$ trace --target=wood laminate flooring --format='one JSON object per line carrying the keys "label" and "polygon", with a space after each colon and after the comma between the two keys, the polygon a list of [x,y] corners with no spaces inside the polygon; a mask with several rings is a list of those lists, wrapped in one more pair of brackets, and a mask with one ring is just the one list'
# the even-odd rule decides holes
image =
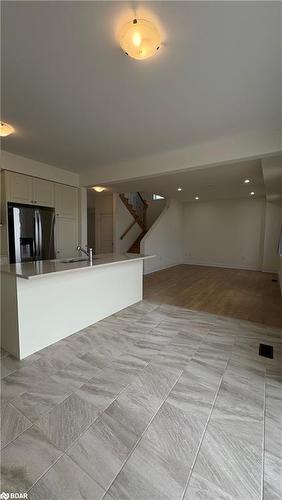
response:
{"label": "wood laminate flooring", "polygon": [[144,296],[145,300],[173,305],[189,309],[256,322],[275,327],[282,328],[282,300],[279,283],[271,280],[276,279],[278,275],[253,271],[240,270],[188,265],[180,265],[153,273],[144,277]]}

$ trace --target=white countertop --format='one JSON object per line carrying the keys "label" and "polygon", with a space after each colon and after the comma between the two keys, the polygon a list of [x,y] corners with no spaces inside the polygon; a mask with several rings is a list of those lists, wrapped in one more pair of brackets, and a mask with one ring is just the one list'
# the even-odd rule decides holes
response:
{"label": "white countertop", "polygon": [[[154,256],[139,254],[131,254],[127,253],[123,254],[118,254],[111,253],[107,254],[100,254],[95,256],[91,265],[88,260],[82,260],[75,262],[63,262],[71,259],[67,259],[50,260],[29,262],[12,264],[8,264],[0,266],[0,271],[6,274],[9,274],[26,279],[31,279],[40,277],[54,273],[58,273],[87,270],[91,270],[99,267],[125,263],[131,261],[143,260],[154,257]],[[72,259],[78,258],[77,256]]]}

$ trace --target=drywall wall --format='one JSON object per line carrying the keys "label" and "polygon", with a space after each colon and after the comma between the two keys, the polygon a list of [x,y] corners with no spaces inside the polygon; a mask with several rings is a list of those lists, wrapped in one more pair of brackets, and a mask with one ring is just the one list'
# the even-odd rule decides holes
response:
{"label": "drywall wall", "polygon": [[124,180],[135,179],[172,172],[183,171],[226,163],[230,163],[230,168],[233,168],[232,162],[236,162],[246,159],[261,158],[267,155],[276,153],[281,151],[281,130],[263,130],[259,130],[240,133],[235,135],[222,137],[216,140],[189,146],[188,147],[162,153],[140,157],[133,160],[129,160],[109,165],[96,166],[87,171],[83,171],[80,175],[81,185],[86,186],[107,183]]}
{"label": "drywall wall", "polygon": [[79,186],[79,175],[75,173],[50,165],[27,158],[7,152],[8,151],[2,151],[1,158],[1,169],[11,170],[16,172],[41,178],[74,186]]}
{"label": "drywall wall", "polygon": [[248,269],[256,270],[261,269],[263,252],[264,232],[264,222],[265,200],[262,198],[252,199],[237,200],[187,203],[185,207],[185,262],[189,264]]}
{"label": "drywall wall", "polygon": [[122,240],[120,238],[125,231],[130,225],[134,221],[133,217],[120,199],[118,193],[114,193],[113,197],[114,209],[113,208],[114,214],[113,222],[114,230],[114,251],[118,253],[122,253],[127,252],[130,247],[142,231],[139,225],[136,222],[133,226]]}
{"label": "drywall wall", "polygon": [[270,202],[266,202],[265,209],[265,225],[264,246],[262,267],[262,271],[267,272],[272,272],[277,273],[279,269],[279,263],[278,246],[280,234],[282,226],[282,207]]}
{"label": "drywall wall", "polygon": [[184,253],[183,227],[184,223],[183,219],[184,213],[184,205],[176,200],[169,200],[167,205],[141,242],[141,253],[149,255],[155,255],[156,257],[147,261],[144,261],[144,274],[146,274],[162,269],[183,263]]}

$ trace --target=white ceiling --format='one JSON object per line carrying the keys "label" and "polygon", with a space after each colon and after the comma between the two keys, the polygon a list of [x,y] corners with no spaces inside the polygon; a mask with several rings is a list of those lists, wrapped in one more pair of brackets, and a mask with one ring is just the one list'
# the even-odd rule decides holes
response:
{"label": "white ceiling", "polygon": [[[230,199],[243,198],[250,197],[250,192],[255,191],[255,197],[265,196],[264,178],[262,173],[261,162],[257,160],[252,161],[193,170],[183,173],[164,175],[133,181],[119,183],[106,186],[110,191],[119,192],[137,192],[154,193],[162,195],[168,198],[175,198],[183,202],[188,202],[195,201],[195,196],[199,196],[201,201],[206,201]],[[252,181],[248,184],[244,184],[245,179]],[[181,192],[176,189],[179,187],[183,188]]]}
{"label": "white ceiling", "polygon": [[[2,141],[2,146],[8,151],[78,172],[115,162],[198,143],[250,130],[277,128],[279,124],[280,86],[280,2],[137,2],[128,2],[2,1],[2,120],[9,122],[16,128],[16,133]],[[164,43],[157,55],[146,61],[137,61],[124,56],[115,38],[121,24],[135,16],[151,18],[161,27]]]}

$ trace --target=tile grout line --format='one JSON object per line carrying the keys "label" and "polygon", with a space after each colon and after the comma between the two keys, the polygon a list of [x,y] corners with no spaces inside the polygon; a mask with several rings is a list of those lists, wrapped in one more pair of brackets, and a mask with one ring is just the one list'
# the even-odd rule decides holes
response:
{"label": "tile grout line", "polygon": [[139,438],[130,452],[128,456],[124,462],[120,470],[116,475],[110,484],[108,488],[103,496],[101,500],[103,500],[103,499],[108,492],[114,482],[118,476],[121,472],[133,453],[136,448],[140,442],[143,436],[146,432],[152,423],[154,419],[159,412],[166,401],[171,391],[179,380],[184,370],[182,370],[179,376],[164,400],[156,411],[152,417],[144,430],[141,434]]}
{"label": "tile grout line", "polygon": [[6,404],[9,405],[10,405],[18,412],[27,420],[28,420],[30,424],[29,427],[28,427],[18,434],[17,436],[7,443],[2,447],[1,448],[1,454],[7,446],[11,444],[25,432],[31,428],[34,425],[32,421],[21,412],[18,408],[14,406],[12,402],[10,402]]}
{"label": "tile grout line", "polygon": [[[5,448],[5,447],[12,443],[26,431],[36,424],[36,421],[40,418],[46,415],[47,416],[50,412],[54,410],[54,408],[62,403],[69,397],[73,394],[77,392],[81,387],[81,385],[78,389],[70,391],[64,396],[62,400],[47,411],[42,413],[38,417],[34,422],[30,420],[30,418],[23,413],[23,411],[17,408],[17,407],[14,403],[16,399],[29,392],[27,391],[17,396],[6,403],[8,405],[12,405],[14,409],[18,412],[32,424],[22,432],[8,443],[1,448],[1,453]],[[128,353],[128,350],[124,350],[126,351],[121,352],[119,356],[111,358],[111,363],[117,360],[124,354]],[[57,369],[52,376],[56,375],[57,372],[68,368],[72,361],[63,368]],[[99,370],[100,373],[105,369],[111,368],[108,364]],[[83,382],[82,386],[92,380],[95,376]],[[79,353],[79,355],[85,355],[88,351],[86,350]],[[151,363],[151,359],[144,368],[145,369]],[[15,373],[15,371],[18,371],[22,368],[20,368],[11,373]],[[81,436],[87,431],[83,431],[83,433],[79,436]],[[118,393],[118,396],[125,388]],[[37,361],[37,360],[31,363],[31,365]],[[130,347],[134,347],[133,343]],[[92,421],[94,423],[96,419]],[[0,380],[2,381],[5,377]],[[44,359],[44,356],[41,357]],[[126,387],[128,387],[129,383]]]}
{"label": "tile grout line", "polygon": [[[146,428],[143,432],[138,441],[139,442],[143,435],[146,431],[149,426],[150,424],[151,426],[152,421],[160,410],[162,406],[169,396],[170,393],[175,385],[178,381],[186,367],[191,361],[207,337],[207,334],[205,333],[199,344],[197,348],[188,362],[180,373],[179,377],[176,381],[172,388],[170,390],[168,394],[163,402],[152,418],[150,422]],[[87,432],[87,431],[95,422],[99,417],[99,413],[98,415],[91,423],[83,432],[83,433],[79,435],[77,439],[70,445],[70,447],[66,449],[60,456],[45,472],[31,487],[29,490],[50,470],[57,462],[59,460],[65,455],[71,446],[72,446],[80,439],[83,434]],[[161,320],[157,322],[157,324],[150,328],[149,331],[152,332],[162,324],[167,319],[163,318]],[[170,338],[168,342],[166,342],[166,346],[173,342],[173,341],[178,334],[182,332],[180,331],[176,331],[174,335]],[[148,361],[148,362],[141,372],[147,368],[153,361],[154,363],[155,356],[153,356],[153,358]],[[110,404],[124,391],[128,388],[127,387],[133,382],[131,382],[119,392],[116,397]],[[60,404],[71,394],[77,391],[71,391],[59,404]],[[129,351],[126,348],[125,351],[121,352],[120,355],[124,354]],[[129,349],[135,345],[131,341]],[[20,412],[13,404],[12,402],[8,402],[11,404]],[[80,353],[83,354],[88,350],[84,351],[84,350]],[[67,368],[71,362],[67,364],[65,368]],[[157,352],[160,353],[163,347],[162,345],[160,351]],[[95,479],[90,476],[92,480],[96,481],[95,480]],[[119,358],[119,355],[117,358],[113,358],[114,360]],[[137,376],[136,377],[140,376],[140,371]],[[168,316],[167,320],[169,321],[170,318]],[[36,425],[35,421],[32,425]],[[56,370],[55,371],[55,372],[59,370],[60,369]],[[137,443],[135,447],[134,448],[136,447],[138,443]],[[29,420],[27,416],[26,418]],[[60,452],[63,450],[59,450]],[[54,445],[56,449],[56,447],[54,444],[53,447]],[[102,489],[104,490],[103,486]],[[102,368],[101,371],[103,370]],[[103,410],[104,411],[107,409]]]}
{"label": "tile grout line", "polygon": [[145,434],[155,418],[160,411],[164,404],[167,400],[170,394],[175,386],[178,382],[182,375],[186,367],[190,362],[193,358],[196,353],[200,348],[204,340],[204,338],[202,338],[202,340],[193,354],[192,358],[189,361],[181,371],[178,378],[177,379],[171,388],[166,397],[160,406],[154,414],[147,425],[134,446],[127,457],[118,473],[117,473],[107,489],[101,500],[103,500],[106,494],[108,494],[113,498],[109,491],[116,479],[123,469],[135,450],[140,442],[142,438]]}
{"label": "tile grout line", "polygon": [[[102,411],[100,416],[95,419],[89,427],[70,445],[64,453],[67,454],[67,452],[89,429],[107,409],[122,393],[126,391],[126,390],[133,382],[132,380],[126,387],[122,389],[113,401]],[[166,398],[162,404],[158,409],[152,418],[150,422],[146,428],[141,435],[138,441],[123,464],[120,470],[116,475],[113,481],[114,481],[123,468],[129,457],[139,442],[149,426],[150,426],[151,422],[155,417],[163,404],[167,399],[170,393],[174,386],[169,392]],[[69,458],[84,472],[102,488],[105,492],[102,498],[104,498],[105,494],[108,493],[109,488],[111,487],[112,483],[111,483],[107,490],[95,479],[91,476],[89,474],[82,466],[73,461],[71,457],[68,454],[67,457]],[[150,360],[147,364],[141,371],[142,373],[154,360]],[[177,380],[174,385],[177,383],[183,372],[185,367],[180,374],[179,378]],[[170,341],[165,345],[169,345],[172,340],[171,338]],[[173,338],[179,334],[177,331]],[[139,372],[136,378],[141,374]]]}
{"label": "tile grout line", "polygon": [[[102,488],[105,493],[102,498],[103,498],[107,492],[101,484],[97,480],[90,476],[88,472],[84,470],[81,466],[74,462],[71,457],[67,454],[68,450],[84,435],[89,429],[100,417],[113,402],[132,384],[132,381],[124,387],[117,395],[111,403],[99,414],[97,416],[85,430],[79,435],[65,451],[58,449],[52,442],[51,444],[57,449],[62,452],[62,453],[55,462],[53,462],[51,466],[34,482],[27,492],[30,492],[33,487],[50,471],[63,456],[67,456],[77,466]],[[145,370],[149,365],[152,362],[150,361],[141,371]],[[32,424],[36,426],[36,423]],[[179,334],[177,332],[175,335]],[[127,352],[126,350],[123,354]],[[167,346],[170,343],[168,342]],[[182,371],[180,375],[181,377]],[[135,377],[138,377],[139,373],[138,375]]]}
{"label": "tile grout line", "polygon": [[[18,395],[13,399],[9,400],[6,404],[9,404],[25,418],[32,424],[17,436],[2,447],[1,448],[1,452],[9,445],[11,444],[26,431],[36,424],[36,421],[41,417],[49,414],[54,408],[62,403],[69,397],[73,394],[77,392],[81,387],[78,388],[78,389],[68,392],[63,398],[60,402],[55,405],[49,410],[40,414],[34,422],[30,420],[28,416],[19,409],[17,407],[14,403],[18,397],[20,397],[29,391],[26,391]],[[134,346],[133,342],[126,350],[122,352],[116,358],[115,356],[111,359],[111,363],[119,359],[119,357],[128,352]],[[72,361],[63,368],[57,369],[54,374],[55,376],[57,372],[68,368]],[[122,391],[126,389],[130,384],[126,384],[128,385],[120,391],[116,397],[118,397]],[[84,350],[79,353],[79,355],[83,355],[89,352]],[[82,386],[93,378],[92,376],[91,378],[83,382]],[[153,331],[160,323],[159,323],[149,331]],[[151,363],[151,359],[144,368],[145,369]],[[12,372],[13,373],[20,370],[25,367],[22,367]],[[98,370],[101,372],[106,367],[104,367]],[[31,366],[32,366],[38,360],[37,360],[33,362],[32,361]],[[81,436],[87,431],[83,431],[83,433],[79,436]],[[110,368],[110,365],[107,365],[106,368]],[[40,356],[44,359],[44,355]],[[91,422],[94,423],[96,419]],[[2,381],[5,377],[0,380]]]}
{"label": "tile grout line", "polygon": [[186,483],[180,500],[184,500],[194,468],[204,439],[214,408],[222,383],[226,370],[232,356],[234,346],[237,339],[238,335],[237,335],[234,340],[230,354],[230,355],[226,363],[226,365],[223,373],[217,390],[214,398],[210,412],[205,426],[200,440],[198,448],[196,452],[195,457],[189,471]]}

